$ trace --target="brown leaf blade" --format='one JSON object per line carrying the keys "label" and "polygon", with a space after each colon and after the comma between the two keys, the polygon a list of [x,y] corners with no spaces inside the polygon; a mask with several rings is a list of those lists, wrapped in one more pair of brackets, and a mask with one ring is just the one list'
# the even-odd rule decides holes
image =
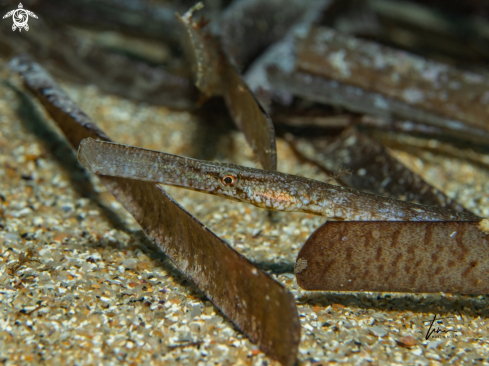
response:
{"label": "brown leaf blade", "polygon": [[47,19],[73,26],[79,25],[96,29],[116,30],[126,33],[165,41],[177,44],[180,36],[174,15],[177,8],[169,4],[161,5],[144,1],[117,2],[101,0],[75,1],[52,0],[43,4],[39,3],[29,4],[32,10],[43,19]]}
{"label": "brown leaf blade", "polygon": [[459,70],[446,64],[424,59],[406,52],[392,49],[381,45],[342,34],[330,29],[318,27],[312,30],[298,48],[298,68],[305,71],[316,74],[378,93],[418,108],[449,119],[448,124],[451,129],[462,129],[462,124],[487,132],[489,128],[487,121],[489,111],[486,100],[489,95],[489,79],[483,75]]}
{"label": "brown leaf blade", "polygon": [[300,19],[306,11],[315,5],[315,1],[304,2],[299,0],[275,0],[271,1],[253,0],[240,0],[234,2],[227,8],[222,17],[221,32],[221,41],[225,52],[235,66],[241,71],[249,64],[258,53],[265,49],[284,35],[290,27]]}
{"label": "brown leaf blade", "polygon": [[231,116],[240,130],[242,131],[256,156],[265,170],[276,170],[277,164],[275,133],[272,121],[268,115],[263,109],[228,59],[221,50],[217,39],[203,30],[200,22],[193,21],[193,11],[203,8],[199,3],[182,16],[176,15],[185,29],[188,52],[192,60],[194,77],[197,87],[207,96],[223,95],[230,112]]}
{"label": "brown leaf blade", "polygon": [[465,210],[461,205],[447,197],[444,193],[429,184],[418,175],[406,167],[392,156],[380,143],[370,138],[353,127],[349,127],[339,136],[330,142],[329,139],[314,139],[306,146],[312,146],[313,152],[301,147],[301,141],[297,139],[292,140],[298,152],[305,154],[310,161],[326,170],[336,172],[346,169],[352,174],[342,176],[342,180],[347,186],[372,193],[426,205],[443,207],[457,211]]}
{"label": "brown leaf blade", "polygon": [[[13,51],[11,56],[21,53],[28,53],[41,62],[55,76],[81,83],[94,84],[107,93],[111,93],[136,100],[177,109],[190,109],[195,108],[198,95],[198,91],[190,80],[180,76],[172,74],[166,69],[160,66],[154,66],[142,61],[137,61],[117,52],[113,52],[89,42],[85,44],[81,38],[69,33],[64,27],[55,27],[48,24],[39,19],[39,25],[37,31],[22,35],[18,32],[5,37],[0,34],[0,42],[4,41],[11,45]],[[84,52],[78,53],[80,48],[84,48]],[[128,74],[127,70],[134,71]],[[64,47],[59,47],[60,43]]]}
{"label": "brown leaf blade", "polygon": [[270,83],[275,90],[287,91],[295,95],[308,100],[344,108],[350,111],[379,117],[383,120],[383,124],[392,125],[404,121],[408,123],[416,122],[422,124],[428,125],[433,132],[442,133],[458,139],[466,139],[486,143],[489,139],[489,132],[480,128],[458,120],[454,120],[437,113],[431,109],[424,109],[409,103],[372,90],[367,89],[342,81],[341,77],[336,74],[326,77],[320,75],[327,74],[316,70],[305,72],[298,70],[291,72],[284,72],[274,65],[267,68],[267,76]]}
{"label": "brown leaf blade", "polygon": [[408,292],[443,292],[473,294],[489,294],[489,231],[487,227],[488,219],[478,222],[338,222],[328,222],[313,233],[300,251],[296,265],[296,275],[299,286],[307,290],[353,291]]}
{"label": "brown leaf blade", "polygon": [[226,81],[224,97],[234,121],[246,137],[255,154],[258,158],[263,168],[269,170],[276,170],[277,166],[277,159],[275,133],[273,123],[268,115],[261,106],[233,67],[227,62],[227,66],[223,74]]}
{"label": "brown leaf blade", "polygon": [[[259,344],[260,348],[271,357],[276,359],[285,365],[291,365],[295,362],[300,336],[300,326],[294,298],[286,289],[235,251],[180,206],[157,185],[146,182],[99,176],[103,183],[135,218],[145,231],[185,275],[189,277],[224,314],[255,342]],[[79,109],[40,66],[25,58],[20,57],[12,60],[11,67],[22,75],[27,86],[45,107],[64,133],[73,147],[77,148],[82,139],[89,137],[107,141],[111,140],[91,120],[84,112]]]}

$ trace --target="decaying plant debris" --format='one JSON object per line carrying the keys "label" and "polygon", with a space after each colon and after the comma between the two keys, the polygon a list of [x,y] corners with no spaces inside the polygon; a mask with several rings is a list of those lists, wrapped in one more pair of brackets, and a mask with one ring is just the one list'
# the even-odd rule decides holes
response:
{"label": "decaying plant debris", "polygon": [[[488,128],[486,120],[488,112],[487,89],[489,83],[484,75],[461,71],[440,63],[431,62],[409,54],[345,36],[329,29],[314,28],[298,47],[298,68],[310,72],[376,92],[407,104],[447,118],[441,127],[465,132],[472,129],[474,135],[480,134],[487,138]],[[402,117],[416,119],[416,114]],[[426,122],[430,118],[426,118],[420,122]]]}
{"label": "decaying plant debris", "polygon": [[[120,44],[115,44],[113,38],[108,40],[108,47],[103,47],[87,37],[82,37],[80,33],[64,26],[49,27],[44,21],[40,20],[39,30],[25,34],[0,35],[0,41],[4,44],[3,53],[6,57],[11,57],[16,54],[27,52],[34,57],[47,59],[44,65],[53,75],[77,82],[87,82],[96,84],[104,91],[132,99],[157,105],[164,105],[172,108],[189,110],[196,107],[198,95],[197,90],[184,75],[179,75],[180,70],[173,63],[164,67],[153,65],[147,60],[152,56],[150,51],[149,55],[138,53],[136,59],[126,56],[120,48]],[[152,41],[146,45],[145,49],[161,47],[161,43]],[[63,43],[63,47],[58,46]]]}
{"label": "decaying plant debris", "polygon": [[[232,119],[246,138],[256,159],[265,169],[276,170],[278,149],[283,169],[347,187],[404,200],[456,210],[467,222],[328,222],[321,227],[310,215],[284,214],[258,216],[254,208],[240,208],[240,217],[228,218],[230,203],[215,203],[225,209],[214,213],[210,222],[225,222],[230,227],[212,232],[179,205],[194,206],[181,194],[176,202],[159,185],[105,176],[99,177],[170,259],[223,313],[268,356],[285,364],[314,364],[319,361],[388,363],[442,361],[452,357],[463,360],[487,356],[487,297],[454,295],[419,295],[415,292],[487,294],[488,230],[489,202],[487,176],[487,96],[485,19],[472,20],[473,9],[448,0],[449,8],[461,13],[449,15],[411,2],[367,1],[262,2],[253,0],[209,1],[202,11],[192,2],[133,0],[117,3],[105,0],[23,4],[39,15],[38,30],[13,34],[5,22],[0,33],[0,51],[3,61],[18,53],[30,53],[55,76],[79,84],[93,84],[103,91],[145,103],[200,113],[207,122],[198,128],[212,130]],[[174,329],[179,338],[160,334],[142,335],[151,324],[142,317],[129,326],[126,345],[114,348],[113,336],[99,348],[106,359],[110,348],[119,362],[125,349],[155,350],[154,339],[165,339],[164,351],[184,355],[175,362],[195,362],[261,362],[264,356],[254,349],[248,355],[228,358],[226,347],[206,359],[207,339],[188,337],[182,328],[201,311],[195,307],[183,322],[159,322],[169,334]],[[11,345],[19,326],[37,332],[35,317],[41,318],[52,305],[46,296],[36,302],[22,295],[36,283],[29,260],[38,261],[27,248],[0,247],[6,262],[5,285],[0,301],[19,311],[0,324],[0,337]],[[12,64],[63,131],[74,148],[86,137],[110,141],[37,65],[26,58],[16,58]],[[95,289],[103,308],[116,295],[118,285],[137,289],[129,302],[138,302],[151,309],[174,309],[180,302],[150,301],[140,291],[152,292],[151,275],[135,282],[118,280],[109,261],[101,280],[84,284],[72,273],[59,273],[69,299],[78,301],[78,288]],[[40,208],[34,199],[17,201],[22,192],[0,192],[0,240],[4,243],[37,240],[45,229],[36,221],[37,232],[12,232],[25,215]],[[446,321],[464,337],[464,353],[452,354],[457,343],[429,343],[422,334],[424,313],[443,314],[447,312],[458,317]],[[230,136],[241,136],[227,125],[228,132],[220,133],[209,154],[219,151],[225,167],[246,150],[237,151]],[[100,313],[90,300],[87,314],[111,328],[117,325],[116,315],[125,305],[120,300]],[[60,234],[51,246],[37,245],[41,263],[53,251],[62,252],[72,239]],[[80,334],[55,331],[45,339],[67,346]],[[15,153],[16,159],[37,167],[39,155]],[[21,360],[42,362],[47,343],[41,340],[35,355]],[[3,170],[8,178],[20,174],[10,159]],[[253,254],[249,241],[268,253],[267,261]],[[104,115],[107,100],[84,110]],[[125,259],[118,271],[142,268]],[[95,256],[81,260],[87,269],[102,259]],[[37,185],[36,174],[31,172],[18,178]],[[271,270],[272,277],[285,284],[295,297],[264,273],[261,269]],[[253,230],[242,229],[237,222],[255,220]],[[68,318],[76,310],[63,303],[60,307]],[[297,288],[336,291],[340,294],[307,292]],[[244,343],[230,336],[231,347],[244,348]],[[382,211],[382,199],[378,199],[371,216]],[[186,327],[198,335],[201,327],[195,322]],[[457,37],[455,24],[464,24],[465,33]],[[401,292],[405,295],[373,294],[367,291]],[[450,158],[464,173],[451,172]],[[283,240],[292,240],[294,244],[284,251]],[[466,317],[477,326],[464,329]],[[204,333],[216,326],[205,320]],[[304,164],[287,165],[292,156]],[[132,115],[125,105],[116,113]],[[246,257],[256,259],[255,265],[240,254],[247,247]],[[417,14],[434,22],[419,22]],[[56,253],[54,263],[60,264],[62,256]],[[460,52],[470,42],[470,53]],[[165,151],[165,145],[150,148]],[[40,271],[58,271],[48,266]],[[125,361],[142,362],[141,357]]]}
{"label": "decaying plant debris", "polygon": [[301,263],[308,263],[296,272],[299,285],[308,290],[353,291],[370,290],[388,292],[418,292],[489,293],[489,285],[488,270],[489,266],[489,253],[487,249],[489,242],[489,231],[485,226],[488,220],[484,223],[470,222],[453,222],[437,223],[433,222],[413,223],[367,223],[363,222],[347,223],[327,223],[312,234],[299,253],[296,268]]}
{"label": "decaying plant debris", "polygon": [[122,32],[165,41],[173,43],[178,42],[180,34],[177,20],[174,15],[182,6],[188,8],[192,3],[162,5],[136,1],[120,2],[104,1],[92,1],[86,2],[77,0],[68,2],[54,0],[45,5],[33,3],[31,9],[46,19],[73,25],[84,25],[96,29],[116,29]]}
{"label": "decaying plant debris", "polygon": [[458,211],[463,211],[463,207],[429,184],[390,155],[388,151],[380,144],[351,126],[335,139],[314,139],[311,143],[299,140],[291,140],[297,151],[305,155],[319,166],[323,166],[329,171],[340,171],[342,167],[349,170],[352,174],[344,175],[342,179],[349,187],[354,187],[361,190],[395,198],[432,206],[439,206],[448,208]]}
{"label": "decaying plant debris", "polygon": [[193,18],[193,13],[201,8],[203,4],[199,3],[182,16],[177,15],[186,30],[188,51],[191,55],[192,65],[196,86],[202,91],[205,96],[222,95],[226,101],[232,117],[238,127],[242,130],[264,169],[275,170],[277,163],[274,128],[270,118],[257,101],[230,62],[222,52],[218,43],[211,35],[203,30],[206,24],[201,21],[197,23]]}
{"label": "decaying plant debris", "polygon": [[39,260],[35,258],[36,254],[36,249],[34,246],[30,248],[25,253],[23,252],[19,254],[19,256],[18,260],[7,269],[8,274],[11,275],[15,275],[17,271],[28,264],[28,263],[33,262],[39,261]]}
{"label": "decaying plant debris", "polygon": [[237,1],[227,8],[222,18],[222,24],[221,39],[223,49],[234,65],[241,71],[247,68],[252,60],[269,46],[278,40],[285,36],[286,32],[304,16],[311,9],[316,9],[317,3],[320,2],[325,3],[321,0],[314,0],[306,3],[301,1],[274,0],[267,2],[261,2],[257,0],[251,1]]}

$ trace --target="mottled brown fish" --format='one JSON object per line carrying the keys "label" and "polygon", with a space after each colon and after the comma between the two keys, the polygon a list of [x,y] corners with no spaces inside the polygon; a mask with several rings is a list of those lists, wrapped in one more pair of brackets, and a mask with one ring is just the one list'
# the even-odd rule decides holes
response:
{"label": "mottled brown fish", "polygon": [[467,212],[457,212],[437,207],[428,206],[392,199],[289,174],[246,167],[238,165],[198,160],[141,148],[95,140],[88,138],[79,145],[78,160],[93,173],[147,181],[170,185],[207,193],[251,204],[263,208],[281,211],[298,211],[322,216],[335,220],[362,221],[480,221],[482,218]]}

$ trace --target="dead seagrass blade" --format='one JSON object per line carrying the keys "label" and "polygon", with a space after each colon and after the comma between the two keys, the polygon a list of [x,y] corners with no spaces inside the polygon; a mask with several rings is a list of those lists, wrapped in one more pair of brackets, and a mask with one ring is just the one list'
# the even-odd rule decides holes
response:
{"label": "dead seagrass blade", "polygon": [[[459,70],[449,65],[417,56],[409,53],[343,34],[325,27],[316,27],[298,44],[297,69],[313,74],[334,79],[338,82],[356,86],[368,91],[379,93],[393,101],[403,102],[404,106],[395,108],[399,117],[456,131],[484,137],[486,142],[489,132],[487,120],[489,113],[485,99],[489,85],[489,80],[485,75]],[[417,109],[418,113],[412,113],[411,107]],[[377,104],[385,104],[380,98]]]}
{"label": "dead seagrass blade", "polygon": [[349,127],[334,139],[322,139],[318,138],[310,140],[301,139],[290,137],[289,141],[298,153],[305,155],[309,161],[328,171],[337,171],[347,168],[352,174],[346,174],[341,178],[346,186],[372,193],[431,206],[438,206],[457,211],[464,211],[463,207],[455,201],[446,196],[443,192],[430,185],[418,175],[406,167],[391,155],[379,142],[372,139],[354,127]]}
{"label": "dead seagrass blade", "polygon": [[188,54],[192,61],[192,67],[196,85],[205,96],[215,96],[222,95],[225,100],[231,115],[235,123],[245,136],[255,155],[265,170],[276,170],[277,163],[275,133],[272,121],[268,115],[263,109],[221,49],[218,40],[204,30],[205,22],[196,22],[193,18],[193,12],[202,8],[202,3],[198,3],[182,16],[177,15],[185,30]]}
{"label": "dead seagrass blade", "polygon": [[[285,288],[230,247],[170,197],[157,185],[147,182],[100,176],[101,180],[109,190],[135,218],[146,233],[185,275],[189,277],[204,294],[240,329],[268,355],[286,365],[293,365],[296,359],[300,335],[300,325],[294,298]],[[24,57],[16,57],[10,63],[13,70],[19,72],[24,78],[24,83],[36,96],[56,122],[75,150],[83,139],[88,138],[111,141],[76,104],[60,89],[52,78],[37,64]]]}
{"label": "dead seagrass blade", "polygon": [[478,222],[327,222],[310,236],[299,253],[295,270],[299,286],[307,290],[405,292],[483,294],[489,293],[489,220],[484,219]]}
{"label": "dead seagrass blade", "polygon": [[[41,26],[34,32],[23,34],[12,34],[4,38],[7,43],[12,46],[12,55],[23,53],[28,53],[40,61],[45,61],[44,65],[54,76],[81,83],[96,85],[106,93],[119,95],[125,98],[133,99],[152,104],[165,106],[176,109],[190,109],[195,107],[198,96],[198,92],[192,82],[186,78],[173,74],[167,69],[157,66],[150,65],[144,62],[135,60],[120,53],[112,52],[95,44],[89,45],[59,26],[53,26],[40,20]],[[81,48],[85,50],[81,53],[77,52]],[[72,57],[75,53],[78,57]],[[127,70],[133,71],[129,74]],[[59,47],[60,43],[64,47]]]}

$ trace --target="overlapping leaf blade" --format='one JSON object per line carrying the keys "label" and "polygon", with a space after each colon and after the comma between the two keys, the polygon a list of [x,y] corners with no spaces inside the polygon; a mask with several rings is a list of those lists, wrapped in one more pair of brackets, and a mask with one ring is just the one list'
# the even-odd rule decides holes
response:
{"label": "overlapping leaf blade", "polygon": [[[160,186],[146,182],[99,176],[103,183],[135,218],[147,234],[184,274],[188,276],[225,315],[255,342],[257,342],[262,350],[285,365],[291,365],[295,362],[300,336],[300,326],[294,298],[287,290],[231,248],[164,192]],[[82,139],[89,137],[106,141],[110,141],[107,135],[97,127],[85,113],[79,109],[40,66],[24,57],[19,57],[11,60],[11,67],[23,76],[25,84],[36,96],[57,123],[73,147],[77,148]]]}

